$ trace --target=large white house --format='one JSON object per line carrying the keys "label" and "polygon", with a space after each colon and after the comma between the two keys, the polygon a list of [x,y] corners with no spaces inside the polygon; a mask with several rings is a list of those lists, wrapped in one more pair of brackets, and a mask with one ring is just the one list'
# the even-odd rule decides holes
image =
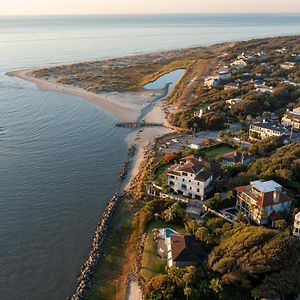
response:
{"label": "large white house", "polygon": [[250,185],[240,187],[236,188],[237,194],[236,209],[244,213],[253,221],[259,225],[264,225],[269,223],[273,223],[278,220],[283,219],[283,216],[290,212],[291,200],[287,195],[283,187],[279,184],[272,180],[266,181],[257,180],[250,183]]}
{"label": "large white house", "polygon": [[288,130],[282,125],[280,124],[276,124],[272,122],[258,122],[250,125],[249,132],[249,139],[252,140],[262,140],[271,137],[276,137],[283,136],[288,134]]}
{"label": "large white house", "polygon": [[293,111],[287,110],[283,117],[281,121],[281,124],[284,126],[290,126],[296,129],[300,129],[300,108],[295,108]]}
{"label": "large white house", "polygon": [[207,170],[208,166],[202,159],[192,155],[182,159],[179,164],[172,165],[167,171],[168,177],[168,188],[169,192],[187,197],[193,199],[204,200],[206,192],[209,186],[213,179],[213,175],[211,171]]}
{"label": "large white house", "polygon": [[293,235],[299,237],[300,237],[300,212],[296,214],[295,217],[294,222]]}

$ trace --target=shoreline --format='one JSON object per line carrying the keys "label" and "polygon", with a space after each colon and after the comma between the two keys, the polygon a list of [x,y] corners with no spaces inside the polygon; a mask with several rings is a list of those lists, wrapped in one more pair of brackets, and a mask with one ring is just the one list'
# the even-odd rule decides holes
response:
{"label": "shoreline", "polygon": [[[142,105],[126,103],[126,98],[132,96],[133,93],[113,93],[120,97],[125,95],[123,102],[118,101],[118,97],[113,101],[109,95],[98,95],[79,88],[61,85],[31,76],[31,72],[35,71],[38,68],[33,68],[9,72],[5,75],[14,77],[34,83],[40,90],[51,91],[75,96],[79,97],[109,113],[114,117],[124,122],[137,122],[141,114],[142,110],[152,103],[150,96],[156,101],[150,111],[145,114],[144,118],[146,122],[162,123],[167,127],[155,127],[141,128],[134,130],[128,134],[125,140],[128,148],[134,145],[136,149],[135,153],[131,159],[126,180],[122,185],[120,191],[122,197],[116,195],[106,203],[106,207],[99,217],[98,225],[95,230],[92,240],[92,245],[89,251],[88,258],[82,265],[79,278],[73,295],[68,299],[80,299],[88,291],[91,286],[92,279],[95,269],[95,265],[101,257],[100,256],[102,243],[105,243],[104,235],[109,227],[110,220],[117,206],[118,199],[122,198],[123,193],[129,192],[133,182],[140,172],[147,160],[152,145],[157,138],[174,131],[168,124],[163,102],[166,97],[163,93],[158,93],[153,97],[155,91],[135,92],[136,97],[136,101],[146,99]],[[138,282],[129,278],[127,289],[127,299],[130,300],[142,299],[142,292]]]}
{"label": "shoreline", "polygon": [[8,72],[5,74],[10,77],[15,77],[35,84],[40,90],[56,92],[74,96],[85,100],[90,103],[99,107],[107,113],[111,114],[114,118],[124,122],[135,122],[138,120],[140,113],[151,101],[152,97],[156,97],[160,95],[160,90],[150,91],[131,92],[121,93],[115,92],[98,94],[90,92],[80,88],[64,85],[38,78],[33,76],[31,73],[41,68],[31,68]]}

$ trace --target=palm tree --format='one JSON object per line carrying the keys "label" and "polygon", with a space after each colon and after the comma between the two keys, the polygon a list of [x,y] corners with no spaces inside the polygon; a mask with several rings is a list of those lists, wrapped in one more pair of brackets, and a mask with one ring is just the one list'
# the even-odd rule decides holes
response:
{"label": "palm tree", "polygon": [[238,211],[236,215],[236,222],[241,222],[246,223],[247,221],[247,219],[245,215],[240,211]]}

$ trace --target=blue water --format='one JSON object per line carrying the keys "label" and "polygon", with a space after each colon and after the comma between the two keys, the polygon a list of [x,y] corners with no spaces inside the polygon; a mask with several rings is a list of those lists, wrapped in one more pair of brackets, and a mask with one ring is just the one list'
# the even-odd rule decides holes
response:
{"label": "blue water", "polygon": [[48,64],[95,59],[115,55],[122,55],[147,51],[208,44],[221,41],[300,33],[300,15],[295,14],[277,15],[174,15],[50,17],[0,17],[0,300],[42,300],[64,299],[71,294],[75,287],[77,273],[90,245],[94,229],[106,202],[119,187],[118,172],[127,153],[124,138],[129,131],[113,127],[116,120],[96,107],[77,97],[38,90],[33,84],[5,76],[5,72],[21,68]]}
{"label": "blue water", "polygon": [[169,88],[169,92],[185,72],[185,69],[178,69],[168,73],[161,76],[155,80],[145,85],[144,88],[149,90],[160,89],[164,88],[167,84],[170,84]]}
{"label": "blue water", "polygon": [[172,236],[173,235],[177,233],[177,232],[169,228],[166,228],[165,230],[166,236],[167,238]]}

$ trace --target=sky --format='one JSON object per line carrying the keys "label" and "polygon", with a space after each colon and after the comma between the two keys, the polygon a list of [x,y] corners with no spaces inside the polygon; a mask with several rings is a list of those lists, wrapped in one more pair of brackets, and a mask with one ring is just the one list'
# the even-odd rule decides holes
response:
{"label": "sky", "polygon": [[125,14],[132,13],[136,14],[143,13],[247,13],[263,13],[270,12],[283,13],[287,12],[300,13],[300,0],[0,0],[0,15],[43,15],[88,14]]}

